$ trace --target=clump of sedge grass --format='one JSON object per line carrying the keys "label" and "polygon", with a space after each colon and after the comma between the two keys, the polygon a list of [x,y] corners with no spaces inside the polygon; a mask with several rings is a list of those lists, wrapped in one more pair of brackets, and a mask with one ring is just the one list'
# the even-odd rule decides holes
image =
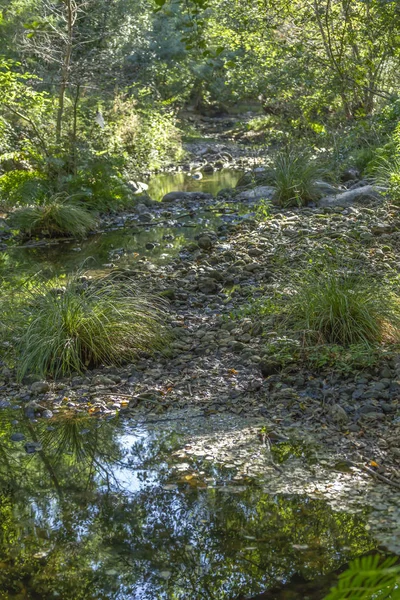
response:
{"label": "clump of sedge grass", "polygon": [[19,231],[27,237],[39,235],[46,235],[50,237],[61,237],[65,236],[78,237],[84,237],[89,231],[94,229],[96,224],[96,220],[88,211],[81,207],[73,204],[69,204],[64,200],[56,197],[49,200],[44,204],[18,208],[11,216],[11,226]]}
{"label": "clump of sedge grass", "polygon": [[384,285],[370,279],[365,276],[339,272],[334,270],[325,270],[319,273],[312,269],[304,278],[289,302],[287,308],[288,320],[293,329],[303,332],[313,340],[319,343],[337,344],[346,347],[358,344],[378,344],[384,342],[398,342],[400,338],[400,299]]}
{"label": "clump of sedge grass", "polygon": [[131,279],[117,280],[114,275],[97,281],[86,280],[82,281],[77,277],[71,278],[63,288],[49,287],[46,283],[30,292],[30,301],[25,311],[27,325],[20,338],[18,372],[21,379],[28,373],[56,377],[76,372],[81,373],[88,368],[103,364],[117,365],[134,360],[141,351],[151,351],[165,344],[166,332],[163,322],[163,303],[139,291]]}
{"label": "clump of sedge grass", "polygon": [[274,169],[273,178],[271,182],[276,188],[276,196],[275,201],[278,205],[283,207],[302,206],[306,205],[319,199],[322,195],[317,183],[319,176],[321,176],[321,172],[317,166],[302,154],[296,154],[293,152],[282,152],[277,155],[274,165]]}

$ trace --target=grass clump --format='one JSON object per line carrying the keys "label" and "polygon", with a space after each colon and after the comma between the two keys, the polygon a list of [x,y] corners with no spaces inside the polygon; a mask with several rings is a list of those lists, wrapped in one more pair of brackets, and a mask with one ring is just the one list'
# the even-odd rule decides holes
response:
{"label": "grass clump", "polygon": [[58,288],[43,284],[30,292],[30,300],[25,308],[27,326],[20,336],[18,374],[21,379],[28,373],[56,377],[76,372],[81,373],[85,370],[102,364],[118,365],[135,359],[140,351],[150,351],[160,347],[165,341],[165,328],[163,324],[163,302],[155,300],[139,291],[130,279],[118,280],[114,274],[96,281],[76,276],[69,279],[64,287]]}
{"label": "grass clump", "polygon": [[335,270],[326,270],[319,273],[312,269],[300,285],[297,293],[293,295],[287,307],[288,319],[293,329],[304,332],[307,337],[319,343],[333,344],[348,347],[359,344],[379,344],[383,342],[398,342],[400,338],[400,299],[385,286],[373,281],[365,276],[351,273],[342,273]]}
{"label": "grass clump", "polygon": [[377,183],[387,188],[387,192],[390,199],[397,204],[399,203],[400,199],[400,156],[395,155],[391,158],[381,158],[377,163],[373,171]]}
{"label": "grass clump", "polygon": [[274,165],[274,171],[272,183],[276,188],[276,204],[283,207],[304,206],[319,199],[322,195],[317,183],[318,178],[321,174],[319,168],[304,155],[291,152],[282,152],[277,155]]}
{"label": "grass clump", "polygon": [[51,237],[62,237],[66,236],[77,237],[84,237],[89,231],[94,229],[96,225],[96,220],[88,211],[77,205],[69,204],[63,199],[56,197],[41,205],[22,207],[16,210],[11,216],[10,221],[13,228],[18,229],[25,237],[32,237],[38,235],[45,235]]}

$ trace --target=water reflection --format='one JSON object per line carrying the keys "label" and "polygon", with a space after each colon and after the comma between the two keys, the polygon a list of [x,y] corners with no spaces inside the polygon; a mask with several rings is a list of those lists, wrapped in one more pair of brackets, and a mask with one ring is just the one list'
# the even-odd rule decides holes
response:
{"label": "water reflection", "polygon": [[151,198],[155,200],[161,200],[164,195],[173,191],[199,191],[209,193],[215,196],[221,189],[228,188],[234,188],[244,171],[233,169],[224,169],[210,174],[203,174],[202,179],[196,180],[188,173],[166,173],[155,176],[150,179],[148,192]]}
{"label": "water reflection", "polygon": [[[32,423],[18,411],[2,412],[0,440],[0,598],[61,598],[66,600],[115,599],[233,600],[241,595],[260,592],[297,575],[310,579],[333,570],[353,556],[363,553],[373,546],[364,529],[362,518],[334,512],[322,502],[298,496],[268,496],[255,484],[233,490],[229,475],[212,467],[202,473],[202,485],[185,482],[172,467],[171,453],[183,443],[177,434],[133,428],[117,420],[103,421],[83,415],[79,418],[65,417]],[[31,454],[26,453],[33,442],[37,451]]]}

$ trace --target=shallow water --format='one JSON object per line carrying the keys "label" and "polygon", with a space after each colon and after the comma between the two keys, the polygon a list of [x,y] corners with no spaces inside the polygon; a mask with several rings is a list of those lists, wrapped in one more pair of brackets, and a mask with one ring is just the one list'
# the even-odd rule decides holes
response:
{"label": "shallow water", "polygon": [[228,188],[234,188],[244,171],[233,169],[224,169],[210,174],[204,174],[201,180],[197,180],[193,178],[192,174],[186,173],[165,173],[153,176],[150,180],[148,192],[151,198],[155,200],[161,200],[164,195],[173,191],[199,191],[211,194],[215,196],[221,189]]}
{"label": "shallow water", "polygon": [[[118,600],[191,599],[234,600],[283,585],[292,589],[290,597],[276,592],[273,598],[305,599],[303,583],[334,571],[350,559],[371,549],[375,545],[364,528],[366,512],[355,515],[332,511],[323,501],[300,495],[267,495],[256,481],[236,483],[232,470],[194,458],[191,464],[182,463],[172,452],[185,444],[184,435],[166,427],[148,427],[115,419],[108,421],[86,416],[72,418],[66,414],[55,419],[33,422],[26,419],[21,409],[8,412],[2,411],[0,478],[1,483],[0,506],[0,598],[61,598],[67,600],[113,599]],[[308,598],[323,598],[322,583]],[[36,442],[36,452],[28,454],[24,446],[28,442]],[[21,441],[11,441],[11,436],[19,433],[26,437]]]}
{"label": "shallow water", "polygon": [[[162,217],[156,213],[154,221],[146,225],[133,218],[115,225],[102,233],[90,236],[85,240],[60,241],[55,243],[50,240],[44,240],[44,244],[33,241],[22,245],[11,243],[7,252],[2,255],[2,265],[4,271],[12,271],[41,272],[46,278],[62,273],[67,273],[80,269],[98,269],[104,266],[136,266],[139,259],[147,259],[155,263],[165,263],[178,255],[183,246],[209,230],[215,231],[224,223],[232,223],[241,221],[254,214],[250,206],[229,204],[225,207],[223,202],[216,202],[216,210],[208,210],[203,208],[200,201],[196,214],[189,214],[183,209],[179,213],[174,210],[174,206],[159,206],[171,213],[169,217]],[[155,199],[161,199],[164,194],[173,191],[207,191],[215,195],[224,187],[234,187],[242,172],[233,170],[224,170],[216,172],[200,181],[194,181],[183,173],[155,175],[150,181],[149,194]]]}

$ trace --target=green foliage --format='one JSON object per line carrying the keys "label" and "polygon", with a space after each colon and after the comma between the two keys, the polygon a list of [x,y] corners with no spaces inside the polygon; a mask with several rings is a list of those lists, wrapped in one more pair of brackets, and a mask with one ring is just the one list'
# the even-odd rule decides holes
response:
{"label": "green foliage", "polygon": [[271,203],[269,200],[261,199],[258,203],[256,207],[256,216],[259,220],[264,221],[265,221],[271,218]]}
{"label": "green foliage", "polygon": [[34,206],[22,207],[16,210],[12,215],[10,219],[10,223],[13,228],[18,229],[24,236],[31,237],[37,235],[47,235],[51,237],[69,236],[74,237],[84,237],[89,231],[94,229],[96,225],[96,221],[93,216],[83,208],[67,202],[68,199],[56,196],[48,200],[44,204]]}
{"label": "green foliage", "polygon": [[400,202],[400,156],[395,155],[390,158],[382,158],[375,167],[374,172],[377,182],[388,187],[388,195],[393,202]]}
{"label": "green foliage", "polygon": [[6,173],[0,177],[0,198],[1,204],[5,207],[12,207],[21,204],[28,204],[40,201],[49,193],[49,184],[43,174],[37,171],[13,170]]}
{"label": "green foliage", "polygon": [[400,568],[397,557],[390,557],[383,560],[381,556],[377,554],[362,557],[351,562],[349,568],[339,576],[339,580],[337,585],[325,598],[325,600],[400,600]]}
{"label": "green foliage", "polygon": [[400,336],[400,300],[387,287],[365,276],[342,272],[329,268],[321,272],[312,269],[299,280],[297,289],[290,299],[287,306],[287,317],[291,327],[297,331],[303,331],[308,338],[320,343],[336,344],[347,347],[354,344],[373,344],[385,341],[398,341]]}
{"label": "green foliage", "polygon": [[274,164],[274,169],[273,184],[276,188],[276,201],[281,207],[303,206],[316,200],[321,197],[321,193],[316,183],[320,172],[317,166],[304,155],[293,152],[282,152],[277,155]]}
{"label": "green foliage", "polygon": [[162,324],[162,303],[153,299],[139,291],[131,280],[118,280],[114,275],[95,281],[81,277],[70,278],[64,287],[58,288],[44,283],[30,292],[21,319],[22,331],[19,348],[20,355],[18,371],[20,379],[29,372],[44,376],[51,375],[55,377],[73,372],[83,372],[86,368],[105,364],[118,365],[126,361],[133,361],[141,351],[150,351],[160,347],[165,340],[165,330]]}

